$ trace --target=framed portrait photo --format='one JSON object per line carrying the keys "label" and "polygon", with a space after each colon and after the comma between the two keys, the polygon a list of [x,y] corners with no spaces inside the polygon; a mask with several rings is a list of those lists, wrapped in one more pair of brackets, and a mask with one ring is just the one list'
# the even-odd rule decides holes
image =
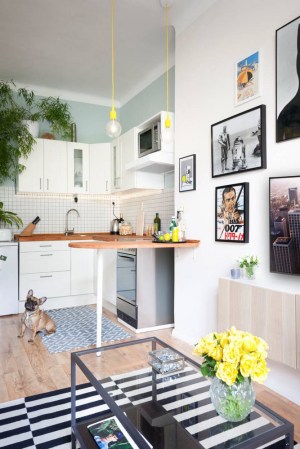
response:
{"label": "framed portrait photo", "polygon": [[249,183],[241,183],[239,184],[233,184],[217,187],[215,190],[215,241],[242,243],[249,243]]}
{"label": "framed portrait photo", "polygon": [[197,155],[193,154],[179,159],[179,192],[191,191],[196,189],[196,156]]}
{"label": "framed portrait photo", "polygon": [[238,114],[211,125],[211,143],[212,165],[212,177],[215,177],[244,172],[251,170],[266,168],[266,108],[264,104]]}
{"label": "framed portrait photo", "polygon": [[276,141],[279,142],[300,137],[300,91],[299,87],[300,65],[300,16],[287,24],[276,30]]}
{"label": "framed portrait photo", "polygon": [[240,105],[248,101],[256,98],[262,94],[260,92],[261,88],[260,83],[261,75],[260,77],[261,65],[261,52],[257,51],[256,52],[238,61],[235,66],[235,102],[236,106]]}
{"label": "framed portrait photo", "polygon": [[269,237],[270,247],[270,271],[283,274],[300,275],[300,242],[299,238],[300,222],[300,175],[296,176],[280,177],[273,177],[269,178],[269,199],[270,233]]}

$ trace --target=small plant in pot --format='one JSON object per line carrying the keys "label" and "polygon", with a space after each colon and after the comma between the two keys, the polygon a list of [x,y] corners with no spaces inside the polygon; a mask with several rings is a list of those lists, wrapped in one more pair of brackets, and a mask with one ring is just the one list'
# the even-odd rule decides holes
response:
{"label": "small plant in pot", "polygon": [[3,208],[4,206],[3,202],[0,202],[0,241],[11,241],[12,239],[12,230],[6,227],[11,227],[14,225],[19,229],[23,224],[22,220],[16,213],[4,210]]}

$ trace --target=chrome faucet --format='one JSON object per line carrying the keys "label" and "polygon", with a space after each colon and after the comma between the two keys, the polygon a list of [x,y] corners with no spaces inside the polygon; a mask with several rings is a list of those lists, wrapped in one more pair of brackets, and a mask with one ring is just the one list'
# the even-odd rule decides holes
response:
{"label": "chrome faucet", "polygon": [[72,212],[76,212],[77,216],[80,217],[80,215],[78,211],[76,209],[72,208],[73,209],[68,210],[66,214],[65,231],[64,233],[66,236],[74,234],[74,228],[72,229],[68,229],[68,221],[69,213]]}

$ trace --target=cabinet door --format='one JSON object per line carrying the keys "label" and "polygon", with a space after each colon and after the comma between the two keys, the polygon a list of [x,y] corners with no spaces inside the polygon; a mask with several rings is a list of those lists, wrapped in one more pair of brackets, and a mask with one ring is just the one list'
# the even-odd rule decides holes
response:
{"label": "cabinet door", "polygon": [[112,191],[120,190],[121,186],[121,150],[120,146],[119,137],[111,142],[111,164],[112,172],[111,179],[112,177],[111,187]]}
{"label": "cabinet door", "polygon": [[55,193],[66,193],[68,188],[67,181],[67,143],[62,141],[48,140],[44,139],[44,192]]}
{"label": "cabinet door", "polygon": [[19,163],[24,165],[26,168],[18,177],[18,188],[17,188],[19,192],[43,192],[43,149],[44,139],[36,139],[36,143],[34,144],[32,152],[29,155],[27,159],[23,158],[20,158]]}
{"label": "cabinet door", "polygon": [[89,193],[89,145],[80,143],[72,142],[68,142],[67,146],[68,148],[68,193]]}
{"label": "cabinet door", "polygon": [[126,170],[126,164],[133,161],[135,157],[136,128],[132,128],[124,134],[120,136],[120,148],[122,156],[122,164],[121,175],[122,181],[121,190],[127,190],[136,187],[136,173],[131,170]]}
{"label": "cabinet door", "polygon": [[90,168],[90,185],[89,192],[95,194],[109,194],[111,190],[111,162],[110,143],[103,143],[101,144],[90,144],[90,152],[89,156]]}
{"label": "cabinet door", "polygon": [[96,252],[89,249],[83,249],[71,248],[71,295],[89,294],[94,293],[95,287],[95,254]]}

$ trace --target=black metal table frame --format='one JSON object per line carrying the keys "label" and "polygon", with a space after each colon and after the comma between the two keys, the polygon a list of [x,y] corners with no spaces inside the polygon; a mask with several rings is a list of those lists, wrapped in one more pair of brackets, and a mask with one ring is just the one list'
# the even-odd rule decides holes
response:
{"label": "black metal table frame", "polygon": [[[141,449],[149,449],[149,445],[146,443],[144,438],[132,423],[124,414],[122,410],[104,388],[80,358],[83,355],[95,353],[101,357],[101,352],[144,343],[152,343],[152,350],[156,349],[158,345],[164,348],[170,348],[174,350],[192,365],[199,369],[201,365],[156,337],[149,337],[141,339],[90,349],[75,352],[71,353],[71,427],[72,449],[75,449],[77,439],[79,441],[81,449],[89,449],[86,445],[76,421],[76,365],[80,368],[83,373],[109,408],[112,415],[118,418],[137,446]],[[234,446],[234,449],[253,449],[285,436],[286,448],[292,449],[294,444],[293,438],[294,428],[293,424],[288,421],[284,418],[258,401],[255,401],[255,406],[260,410],[283,422],[283,426],[275,427],[261,435],[254,437],[250,440]],[[94,443],[91,438],[91,447],[95,447]],[[200,442],[198,448],[203,448]],[[270,432],[272,434],[270,440]]]}

